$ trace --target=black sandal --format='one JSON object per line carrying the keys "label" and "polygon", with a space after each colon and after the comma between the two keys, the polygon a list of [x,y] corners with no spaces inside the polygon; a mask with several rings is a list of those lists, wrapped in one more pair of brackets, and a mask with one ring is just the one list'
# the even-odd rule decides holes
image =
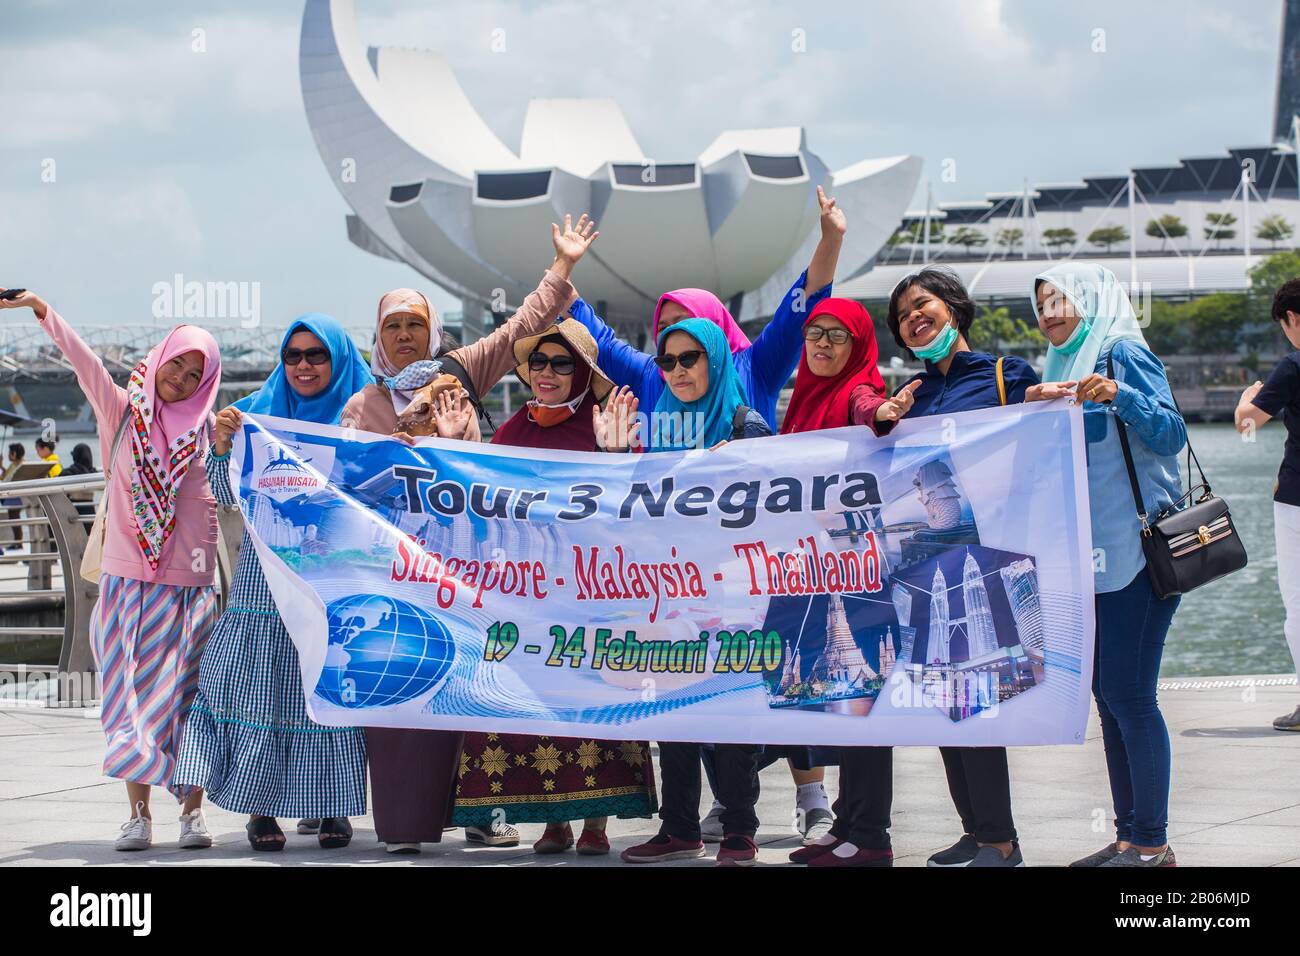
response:
{"label": "black sandal", "polygon": [[348,846],[353,834],[353,829],[347,817],[321,819],[318,837],[319,844],[322,849],[336,849]]}
{"label": "black sandal", "polygon": [[285,837],[275,818],[260,816],[249,821],[246,825],[246,830],[249,842],[254,851],[271,852],[282,851],[286,842]]}

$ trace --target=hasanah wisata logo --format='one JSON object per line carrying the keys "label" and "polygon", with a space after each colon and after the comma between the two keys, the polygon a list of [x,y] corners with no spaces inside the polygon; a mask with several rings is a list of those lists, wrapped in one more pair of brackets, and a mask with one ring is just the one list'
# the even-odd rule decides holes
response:
{"label": "hasanah wisata logo", "polygon": [[254,444],[254,490],[275,497],[292,497],[317,490],[325,484],[333,463],[333,449],[321,446],[297,444],[288,442],[263,440]]}

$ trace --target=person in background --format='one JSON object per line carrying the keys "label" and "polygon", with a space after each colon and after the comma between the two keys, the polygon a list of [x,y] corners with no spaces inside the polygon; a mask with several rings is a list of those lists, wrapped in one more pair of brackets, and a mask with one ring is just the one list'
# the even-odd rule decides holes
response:
{"label": "person in background", "polygon": [[1125,424],[1145,514],[1153,516],[1183,495],[1176,455],[1187,442],[1186,426],[1174,402],[1163,364],[1148,348],[1129,298],[1114,273],[1097,264],[1073,262],[1056,266],[1036,276],[1031,299],[1040,328],[1049,341],[1043,385],[1032,398],[1047,399],[1072,395],[1083,405],[1093,549],[1100,559],[1094,562],[1096,641],[1093,688],[1100,719],[1115,817],[1116,841],[1071,865],[1077,867],[1174,867],[1176,860],[1167,838],[1171,759],[1169,734],[1157,701],[1157,683],[1165,641],[1181,596],[1160,598],[1154,593],[1141,544],[1142,530],[1119,437],[1118,422]]}
{"label": "person in background", "polygon": [[53,466],[45,477],[57,478],[62,472],[62,467],[58,456],[55,450],[55,440],[42,437],[37,439],[35,443],[36,452],[41,461],[51,462]]}
{"label": "person in background", "polygon": [[125,781],[131,813],[114,845],[118,851],[140,851],[152,846],[153,829],[149,803],[152,786],[167,787],[182,804],[179,847],[188,850],[212,846],[201,806],[203,791],[170,786],[184,720],[196,688],[200,658],[216,619],[217,514],[203,461],[212,404],[219,391],[221,370],[219,345],[207,331],[185,324],[172,329],[133,370],[125,388],[116,384],[98,356],[45,301],[29,290],[10,300],[0,300],[0,309],[31,308],[42,327],[71,364],[95,414],[102,461],[125,415],[131,420],[112,464],[99,593],[91,621],[90,645],[102,679],[101,722],[108,740],[103,774]]}
{"label": "person in background", "polygon": [[[606,855],[611,851],[606,829],[607,817],[648,818],[657,810],[653,765],[648,742],[466,731],[453,824],[488,831],[499,813],[511,824],[544,822],[545,830],[533,847],[536,854],[560,854],[575,845],[572,820],[585,821],[575,849],[579,855]],[[534,396],[493,434],[492,445],[584,452],[621,451],[598,444],[598,427],[607,435],[611,428],[601,409],[614,386],[595,364],[597,346],[583,325],[566,320],[513,343],[517,376]],[[457,394],[444,392],[438,424],[440,437],[458,439],[473,410]],[[635,414],[635,400],[625,388],[611,398],[608,418],[630,420]]]}
{"label": "person in background", "polygon": [[[1016,404],[1035,396],[1040,385],[1032,368],[1021,357],[998,357],[972,351],[965,337],[974,319],[975,305],[957,275],[946,268],[927,267],[902,279],[892,292],[887,322],[898,345],[925,362],[925,370],[903,386],[892,398],[876,407],[865,423],[874,419],[876,434],[887,434],[900,419],[937,415]],[[1004,747],[940,747],[950,793],[963,827],[963,835],[953,846],[929,856],[928,867],[1018,867],[1024,864],[1013,819],[1007,753]],[[841,798],[851,803],[842,785]]]}
{"label": "person in background", "polygon": [[[434,360],[445,357],[455,362],[464,375],[461,383],[473,405],[515,366],[512,343],[520,337],[536,333],[554,323],[577,294],[568,280],[574,267],[598,235],[585,213],[576,224],[566,215],[563,228],[551,224],[555,258],[539,284],[510,319],[482,340],[444,352],[441,322],[423,294],[409,289],[394,290],[381,298],[377,312],[376,341],[369,363],[378,383],[366,386],[348,401],[339,425],[410,440],[399,428],[399,419],[416,399],[416,393],[441,379],[447,367]],[[365,730],[376,835],[390,853],[419,854],[423,842],[439,843],[453,811],[463,736],[462,732],[369,727]],[[466,827],[466,840],[482,845],[501,846],[518,845],[518,830],[502,822],[489,829]],[[477,441],[482,437],[476,417],[466,425],[465,440]]]}
{"label": "person in background", "polygon": [[[211,802],[229,811],[249,815],[246,834],[253,851],[281,851],[287,842],[276,818],[305,817],[316,821],[312,828],[322,849],[344,848],[353,837],[349,817],[366,813],[365,735],[360,728],[318,725],[307,713],[298,654],[268,586],[260,560],[245,529],[227,602],[204,652],[198,690],[188,714],[173,783],[204,788]],[[336,424],[349,397],[374,380],[360,352],[340,324],[328,315],[308,313],[292,322],[282,338],[279,362],[261,388],[218,413],[207,468],[218,503],[235,507],[237,499],[228,467],[233,442],[244,412],[324,425]]]}
{"label": "person in background", "polygon": [[[715,449],[735,440],[765,437],[772,433],[762,415],[745,405],[743,385],[731,357],[724,331],[706,318],[690,318],[667,327],[660,333],[656,363],[668,383],[656,405],[648,438],[650,451],[677,451],[696,446]],[[701,743],[660,741],[661,800],[659,833],[648,841],[624,850],[620,857],[626,863],[650,863],[699,857],[704,854],[699,812],[701,793]],[[712,746],[718,797],[724,805],[720,816],[724,831],[716,861],[719,866],[748,866],[757,862],[757,850],[754,840],[759,824],[755,808],[760,793],[757,765],[762,746],[751,744],[716,744]],[[734,463],[719,470],[735,470]]]}
{"label": "person in background", "polygon": [[[89,475],[99,473],[94,465],[93,456],[90,446],[85,443],[79,443],[73,448],[72,455],[73,464],[62,471],[62,476]],[[94,494],[91,490],[83,492],[69,492],[68,496],[80,515],[91,517],[95,515]]]}
{"label": "person in background", "polygon": [[[10,481],[14,473],[24,462],[25,454],[25,446],[21,443],[14,442],[8,446],[8,463],[2,475],[0,481]],[[21,498],[6,498],[0,500],[0,504],[7,509],[8,518],[13,521],[21,520],[23,507]],[[11,527],[12,535],[12,549],[21,550],[24,540],[23,525],[16,524]]]}
{"label": "person in background", "polygon": [[[1235,413],[1235,423],[1239,433],[1248,434],[1281,414],[1287,437],[1273,496],[1278,580],[1285,611],[1284,631],[1294,665],[1300,675],[1300,352],[1293,351],[1282,358],[1265,382],[1256,381],[1243,392]],[[1300,278],[1293,278],[1278,288],[1273,299],[1272,314],[1292,349],[1300,349]],[[1273,727],[1280,731],[1300,732],[1300,705],[1290,713],[1274,720]]]}

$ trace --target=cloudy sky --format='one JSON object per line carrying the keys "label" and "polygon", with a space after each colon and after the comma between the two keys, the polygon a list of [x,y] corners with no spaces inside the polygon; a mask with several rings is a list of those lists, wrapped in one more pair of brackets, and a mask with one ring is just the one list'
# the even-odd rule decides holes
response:
{"label": "cloudy sky", "polygon": [[[661,161],[690,160],[724,128],[803,125],[811,147],[834,169],[866,157],[911,153],[923,157],[937,200],[977,199],[986,191],[1019,189],[1023,181],[1056,182],[1267,142],[1271,132],[1282,0],[1090,0],[876,0],[843,2],[548,2],[355,0],[361,32],[370,44],[426,47],[446,54],[471,100],[505,142],[516,149],[529,97],[609,96],[618,100],[646,153]],[[347,242],[344,205],[320,161],[302,110],[297,63],[301,0],[197,2],[6,0],[0,26],[0,285],[37,289],[76,323],[151,323],[154,285],[180,272],[187,280],[260,283],[262,321],[279,326],[300,311],[327,311],[352,325],[370,322],[378,294],[399,284],[429,285],[406,267],[369,256]],[[943,161],[955,161],[956,182],[940,180]],[[440,308],[459,307],[446,293],[430,288]]]}

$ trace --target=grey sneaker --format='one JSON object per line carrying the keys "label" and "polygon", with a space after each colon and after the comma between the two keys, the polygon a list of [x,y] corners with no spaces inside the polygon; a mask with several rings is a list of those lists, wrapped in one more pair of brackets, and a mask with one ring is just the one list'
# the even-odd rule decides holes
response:
{"label": "grey sneaker", "polygon": [[1148,860],[1143,858],[1139,851],[1134,846],[1129,848],[1099,865],[1105,867],[1177,867],[1176,859],[1171,847],[1168,847]]}
{"label": "grey sneaker", "polygon": [[1113,843],[1100,850],[1068,864],[1069,867],[1078,868],[1092,868],[1101,866],[1120,854],[1117,844]]}
{"label": "grey sneaker", "polygon": [[1291,714],[1280,717],[1273,721],[1273,729],[1281,731],[1295,731],[1300,732],[1300,705]]}
{"label": "grey sneaker", "polygon": [[995,847],[981,847],[966,868],[1000,867],[1005,868],[1025,867],[1025,864],[1018,844],[1013,844],[1013,849],[1010,856],[1004,857],[1001,851]]}
{"label": "grey sneaker", "polygon": [[296,832],[300,835],[313,835],[317,834],[320,828],[321,822],[321,818],[302,818],[297,821]]}
{"label": "grey sneaker", "polygon": [[811,845],[830,833],[835,819],[833,814],[830,810],[819,807],[815,807],[801,814],[801,825],[802,842],[804,846]]}
{"label": "grey sneaker", "polygon": [[207,827],[202,807],[180,816],[180,834],[178,843],[179,849],[197,849],[210,848],[213,844],[213,839]]}
{"label": "grey sneaker", "polygon": [[724,835],[721,819],[723,808],[714,806],[701,821],[701,838],[704,843],[720,843]]}
{"label": "grey sneaker", "polygon": [[119,828],[121,832],[115,843],[115,851],[138,851],[148,849],[152,842],[152,824],[151,819],[143,816],[144,801],[138,801],[135,806],[134,812],[131,818]]}
{"label": "grey sneaker", "polygon": [[946,849],[937,852],[929,857],[927,861],[927,867],[938,868],[967,867],[980,849],[976,840],[971,834],[964,834],[957,843]]}
{"label": "grey sneaker", "polygon": [[519,845],[519,830],[508,824],[494,824],[490,828],[470,827],[465,827],[465,838],[467,843],[485,846],[498,847],[511,847]]}

